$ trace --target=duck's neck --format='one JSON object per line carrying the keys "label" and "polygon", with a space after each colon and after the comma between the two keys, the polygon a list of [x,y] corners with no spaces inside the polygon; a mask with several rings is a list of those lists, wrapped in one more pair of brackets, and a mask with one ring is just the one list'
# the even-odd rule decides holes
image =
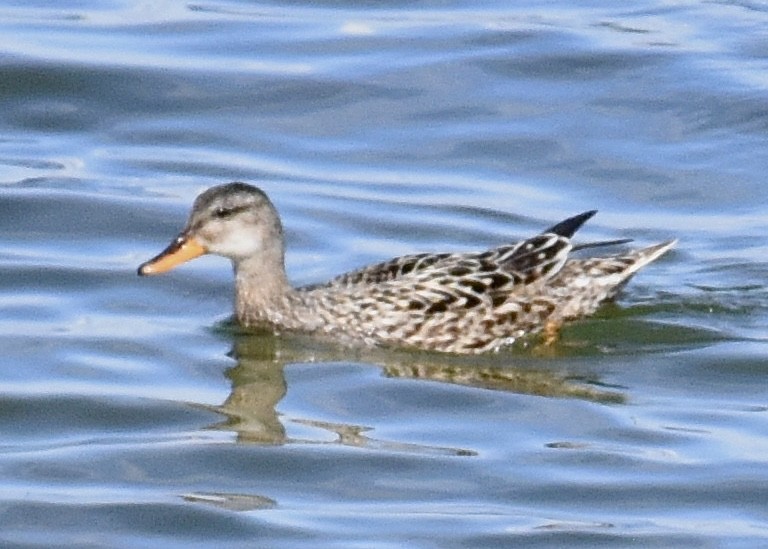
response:
{"label": "duck's neck", "polygon": [[287,299],[294,291],[287,278],[282,254],[275,254],[271,257],[267,254],[249,258],[234,263],[235,279],[235,310],[239,322],[246,325],[270,324],[280,326],[285,313]]}

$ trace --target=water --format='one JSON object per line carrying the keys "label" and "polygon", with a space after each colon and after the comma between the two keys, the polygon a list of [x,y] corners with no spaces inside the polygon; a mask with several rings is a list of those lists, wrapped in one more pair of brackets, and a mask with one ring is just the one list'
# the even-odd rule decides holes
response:
{"label": "water", "polygon": [[[3,190],[0,196],[0,346],[0,540],[4,545],[350,547],[492,547],[517,545],[756,546],[768,543],[766,401],[768,297],[768,209],[763,180],[768,154],[765,34],[768,12],[762,3],[476,3],[244,2],[22,2],[0,1],[0,160]],[[643,245],[678,236],[679,248],[637,276],[617,304],[567,329],[550,353],[521,348],[475,358],[346,349],[300,337],[242,334],[230,324],[231,272],[225,260],[205,257],[161,278],[139,279],[134,270],[175,236],[197,191],[234,178],[260,185],[273,197],[288,230],[288,269],[295,283],[314,283],[366,263],[410,252],[478,249],[531,234],[571,214],[598,207],[600,213],[579,233],[584,240],[631,237]]]}

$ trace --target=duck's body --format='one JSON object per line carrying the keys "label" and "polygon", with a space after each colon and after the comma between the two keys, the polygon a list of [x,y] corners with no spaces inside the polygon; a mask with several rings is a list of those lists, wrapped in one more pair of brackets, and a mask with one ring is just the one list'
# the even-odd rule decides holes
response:
{"label": "duck's body", "polygon": [[533,238],[479,253],[423,254],[404,256],[341,275],[324,284],[293,288],[285,275],[283,233],[277,212],[263,191],[240,182],[210,188],[198,197],[186,228],[166,250],[139,268],[139,274],[157,274],[204,253],[214,253],[231,258],[235,272],[235,310],[240,324],[324,335],[346,343],[406,347],[457,353],[477,353],[497,349],[527,335],[558,327],[563,322],[591,314],[607,299],[613,298],[635,272],[673,247],[673,241],[611,257],[570,260],[572,234],[596,212],[588,212],[565,220]]}

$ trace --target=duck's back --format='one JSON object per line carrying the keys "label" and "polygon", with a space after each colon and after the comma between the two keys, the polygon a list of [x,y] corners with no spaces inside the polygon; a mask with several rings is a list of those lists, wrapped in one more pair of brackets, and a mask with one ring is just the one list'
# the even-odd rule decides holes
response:
{"label": "duck's back", "polygon": [[613,298],[635,272],[667,251],[675,242],[669,242],[616,256],[569,260],[570,240],[546,233],[520,243],[473,254],[420,254],[401,257],[344,274],[323,285],[303,288],[304,304],[311,308],[314,319],[312,329],[349,342],[360,341],[370,345],[408,346],[429,350],[463,353],[477,353],[497,349],[521,337],[539,332],[549,323],[556,325],[593,313],[605,300]]}
{"label": "duck's back", "polygon": [[549,232],[518,243],[478,253],[432,254],[417,254],[400,257],[341,275],[322,285],[303,288],[305,304],[315,309],[322,321],[315,324],[316,328],[334,336],[361,339],[370,344],[387,344],[453,352],[480,352],[497,347],[527,332],[553,310],[552,306],[524,291],[526,287],[541,284],[557,274],[565,262],[571,246],[567,238]]}

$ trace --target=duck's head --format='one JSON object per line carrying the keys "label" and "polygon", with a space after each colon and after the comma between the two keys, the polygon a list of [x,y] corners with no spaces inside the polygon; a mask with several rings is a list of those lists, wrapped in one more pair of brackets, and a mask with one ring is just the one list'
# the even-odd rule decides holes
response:
{"label": "duck's head", "polygon": [[207,253],[223,256],[232,260],[235,265],[249,258],[262,257],[266,260],[283,261],[283,231],[277,211],[265,193],[256,187],[238,182],[234,182],[210,188],[196,198],[186,226],[165,250],[139,267],[138,275],[151,275],[163,273],[180,264]]}

